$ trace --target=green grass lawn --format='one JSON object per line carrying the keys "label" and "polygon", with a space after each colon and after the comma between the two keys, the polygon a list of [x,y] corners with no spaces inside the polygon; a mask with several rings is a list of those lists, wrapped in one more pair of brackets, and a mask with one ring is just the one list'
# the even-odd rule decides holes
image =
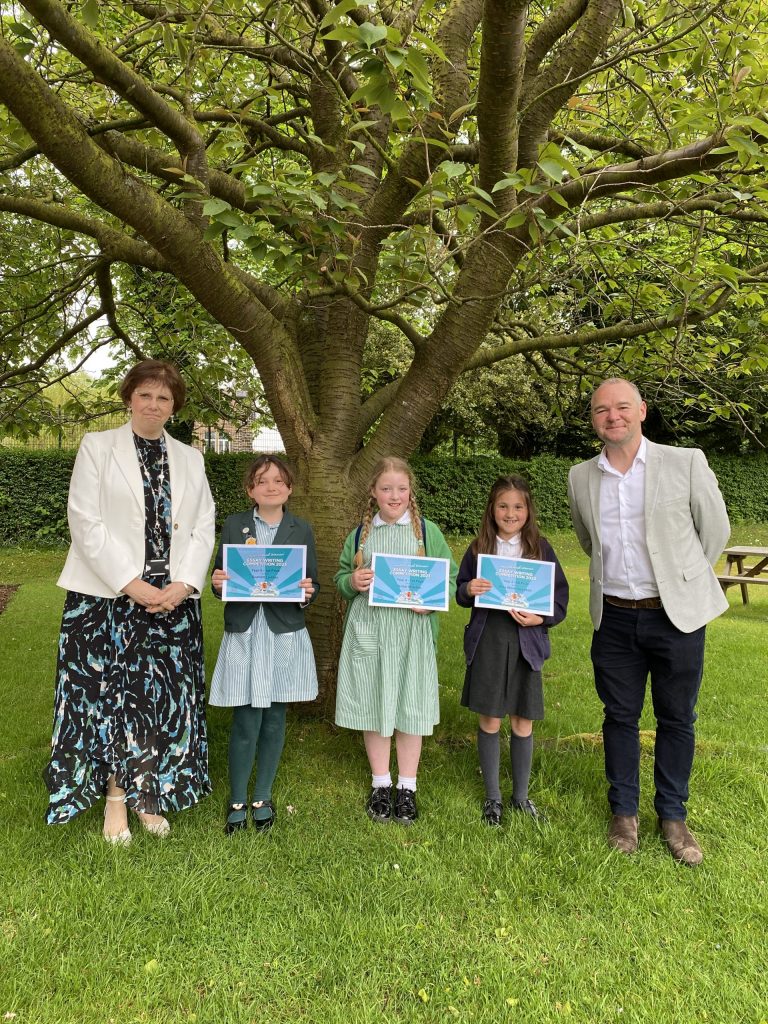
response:
{"label": "green grass lawn", "polygon": [[[479,823],[482,790],[474,747],[475,717],[457,705],[463,677],[461,633],[468,612],[455,608],[444,618],[440,644],[442,723],[425,746],[419,781],[420,821],[410,829],[370,824],[362,810],[370,779],[360,736],[293,715],[275,795],[280,819],[271,834],[225,838],[227,711],[210,709],[212,797],[173,820],[173,833],[164,842],[140,833],[128,849],[110,848],[100,839],[100,807],[62,828],[43,825],[46,796],[41,776],[49,745],[56,639],[64,594],[53,584],[64,553],[7,549],[0,551],[0,582],[24,584],[0,619],[2,726],[0,730],[0,1020],[54,1024],[74,1022],[309,1022],[464,1021],[555,1022],[768,1022],[766,935],[768,931],[768,737],[765,688],[768,677],[768,593],[752,587],[750,606],[742,607],[738,587],[729,591],[731,611],[709,627],[689,820],[705,851],[705,863],[694,871],[675,864],[660,842],[653,817],[651,740],[644,741],[640,852],[628,859],[606,847],[607,809],[599,734],[600,708],[593,689],[589,657],[587,564],[570,534],[552,536],[572,586],[571,614],[553,633],[554,654],[545,671],[547,719],[537,727],[532,796],[550,815],[549,827],[509,814],[499,831]],[[211,669],[221,634],[221,606],[205,597],[206,645]],[[734,543],[768,543],[768,526],[736,528]]]}

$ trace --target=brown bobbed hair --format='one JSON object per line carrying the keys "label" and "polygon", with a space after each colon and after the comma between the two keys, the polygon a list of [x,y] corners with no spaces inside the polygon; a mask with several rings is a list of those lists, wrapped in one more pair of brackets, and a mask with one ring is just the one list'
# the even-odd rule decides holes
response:
{"label": "brown bobbed hair", "polygon": [[473,543],[472,547],[475,554],[495,554],[496,548],[497,528],[494,515],[494,507],[502,493],[511,490],[517,490],[524,498],[528,514],[528,518],[521,532],[522,558],[542,559],[541,544],[542,537],[537,524],[535,508],[527,479],[517,475],[510,475],[497,478],[491,489],[481,523],[479,534]]}
{"label": "brown bobbed hair", "polygon": [[409,507],[412,529],[418,545],[417,554],[423,556],[425,552],[424,539],[422,535],[421,516],[415,495],[416,483],[414,473],[406,461],[397,457],[383,457],[375,465],[368,483],[368,500],[363,517],[358,547],[354,560],[355,568],[363,567],[363,546],[369,535],[377,506],[376,500],[373,494],[373,489],[381,475],[387,472],[399,472],[407,476],[410,488]]}
{"label": "brown bobbed hair", "polygon": [[265,454],[258,457],[248,465],[243,478],[243,486],[246,496],[250,499],[249,491],[257,480],[265,473],[270,466],[274,466],[278,471],[283,482],[288,488],[293,488],[295,480],[294,473],[284,460],[274,454]]}
{"label": "brown bobbed hair", "polygon": [[168,362],[157,360],[145,360],[135,365],[127,374],[120,385],[119,393],[123,402],[127,407],[134,391],[139,387],[149,382],[162,384],[168,388],[172,395],[174,403],[173,413],[177,412],[185,405],[186,393],[186,385],[177,367]]}

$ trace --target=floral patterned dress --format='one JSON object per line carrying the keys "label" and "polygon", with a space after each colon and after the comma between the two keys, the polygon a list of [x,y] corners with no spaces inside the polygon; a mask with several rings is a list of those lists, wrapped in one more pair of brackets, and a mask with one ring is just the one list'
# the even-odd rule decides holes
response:
{"label": "floral patterned dress", "polygon": [[[126,790],[126,802],[133,810],[157,815],[191,806],[210,791],[205,714],[202,622],[199,600],[186,599],[170,613],[152,614],[125,596],[109,599],[68,591],[64,607],[59,643],[51,759],[43,774],[51,797],[46,817],[48,824],[64,823],[94,804],[105,792],[108,776],[115,773],[117,785]],[[171,486],[164,440],[146,439],[133,434],[144,483],[146,560],[170,556]],[[158,587],[167,584],[168,578],[143,576]]]}

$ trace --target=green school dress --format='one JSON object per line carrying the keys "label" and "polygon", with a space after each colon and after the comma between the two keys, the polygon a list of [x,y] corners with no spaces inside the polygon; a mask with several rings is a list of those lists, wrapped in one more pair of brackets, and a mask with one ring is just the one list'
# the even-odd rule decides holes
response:
{"label": "green school dress", "polygon": [[[343,597],[349,602],[339,666],[335,723],[341,727],[375,732],[383,736],[391,736],[394,730],[412,735],[430,735],[439,720],[438,682],[435,649],[439,613],[417,614],[409,609],[369,607],[367,593],[360,594],[351,587],[350,579],[354,566],[356,531],[351,531],[345,543],[335,581]],[[377,516],[363,547],[363,566],[370,567],[373,553],[417,555],[418,546],[410,521],[385,524]],[[453,591],[457,569],[447,544],[436,524],[426,520],[425,524],[427,556],[450,559],[451,587]]]}

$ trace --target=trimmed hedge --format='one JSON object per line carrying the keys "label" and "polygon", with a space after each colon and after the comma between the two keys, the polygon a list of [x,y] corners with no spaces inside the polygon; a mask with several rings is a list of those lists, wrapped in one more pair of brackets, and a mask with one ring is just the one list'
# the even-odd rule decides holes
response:
{"label": "trimmed hedge", "polygon": [[[438,523],[445,531],[467,535],[476,532],[492,482],[501,474],[517,473],[529,479],[544,530],[568,529],[570,522],[567,500],[567,475],[573,460],[544,455],[526,461],[487,456],[457,459],[415,458],[411,461],[419,483],[419,500],[424,515]],[[67,544],[66,504],[69,480],[74,460],[73,452],[0,449],[0,544],[36,543]],[[756,521],[768,523],[768,455],[733,456],[713,455],[708,460],[718,478],[732,522]],[[209,453],[205,455],[206,469],[217,508],[217,518],[220,524],[226,516],[243,508],[242,475],[252,457],[249,453],[224,455]]]}

